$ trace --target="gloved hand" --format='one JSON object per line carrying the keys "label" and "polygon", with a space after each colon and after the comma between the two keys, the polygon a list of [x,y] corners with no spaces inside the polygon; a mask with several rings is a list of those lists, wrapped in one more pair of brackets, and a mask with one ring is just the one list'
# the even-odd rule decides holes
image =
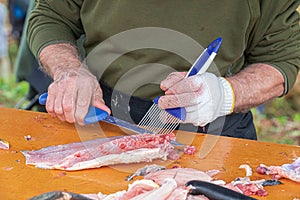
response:
{"label": "gloved hand", "polygon": [[97,80],[95,76],[90,73],[86,67],[82,66],[78,68],[58,68],[55,72],[53,77],[54,81],[48,88],[48,96],[46,104],[46,108],[49,114],[53,116],[57,116],[60,120],[65,121],[72,123],[76,122],[81,125],[84,125],[84,118],[87,113],[88,109],[91,104],[103,110],[104,110],[110,114],[110,110],[104,103],[102,96],[102,91]]}
{"label": "gloved hand", "polygon": [[200,75],[196,75],[189,77],[185,78],[186,72],[174,72],[169,75],[166,79],[162,81],[160,85],[161,89],[165,91],[165,95],[159,98],[158,106],[162,109],[181,107],[185,107],[187,114],[184,123],[191,123],[196,126],[204,126],[219,117],[232,113],[234,108],[234,93],[230,83],[224,78],[218,77],[211,73],[206,72]]}

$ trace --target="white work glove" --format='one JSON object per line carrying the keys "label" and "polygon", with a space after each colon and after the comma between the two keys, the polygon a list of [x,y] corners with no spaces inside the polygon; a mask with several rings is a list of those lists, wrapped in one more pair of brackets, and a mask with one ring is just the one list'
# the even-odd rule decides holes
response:
{"label": "white work glove", "polygon": [[221,116],[227,115],[233,112],[235,99],[233,90],[230,83],[224,78],[215,76],[214,74],[206,72],[200,75],[196,75],[189,77],[185,78],[186,72],[174,72],[169,75],[166,79],[162,81],[160,85],[161,89],[165,91],[165,95],[160,98],[158,104],[161,109],[173,108],[180,107],[184,107],[187,113],[186,118],[183,123],[191,123],[196,126],[204,126],[209,123],[213,121],[217,118]]}
{"label": "white work glove", "polygon": [[91,104],[103,110],[104,110],[110,114],[110,110],[104,103],[102,96],[102,91],[99,85],[99,83],[95,76],[90,73],[86,67],[81,66],[80,68],[61,68],[57,69],[53,77],[54,81],[48,88],[48,95],[46,105],[46,109],[48,113],[59,118],[60,120],[65,121],[72,123],[76,122],[81,125],[84,125],[84,117],[86,116],[88,109]]}

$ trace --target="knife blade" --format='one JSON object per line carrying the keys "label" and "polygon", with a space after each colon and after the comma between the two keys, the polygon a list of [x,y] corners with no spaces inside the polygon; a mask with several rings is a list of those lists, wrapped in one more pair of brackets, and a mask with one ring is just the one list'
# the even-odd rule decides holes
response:
{"label": "knife blade", "polygon": [[[93,106],[90,106],[86,115],[84,119],[84,123],[86,124],[90,124],[95,123],[99,121],[103,121],[113,125],[116,126],[123,128],[136,133],[141,134],[147,133],[154,134],[154,133],[140,127],[134,124],[128,122],[109,115],[107,112]],[[48,94],[49,93],[43,93],[39,98],[39,102],[41,105],[45,105],[47,100]],[[178,146],[182,146],[184,145],[174,140],[169,141],[173,145]]]}

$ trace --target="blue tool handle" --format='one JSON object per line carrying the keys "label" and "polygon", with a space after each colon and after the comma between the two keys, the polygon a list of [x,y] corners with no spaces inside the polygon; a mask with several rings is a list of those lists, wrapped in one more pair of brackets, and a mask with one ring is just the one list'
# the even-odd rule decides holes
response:
{"label": "blue tool handle", "polygon": [[[86,115],[84,119],[84,123],[87,124],[91,124],[99,121],[104,119],[108,117],[110,115],[107,112],[100,109],[96,107],[92,106],[90,106]],[[49,93],[43,93],[39,98],[39,102],[41,105],[45,105],[47,100],[48,94]]]}
{"label": "blue tool handle", "polygon": [[[165,111],[179,119],[183,121],[185,120],[186,116],[186,112],[185,108],[178,107],[178,108],[165,109]],[[158,99],[159,101],[160,96],[157,97],[152,101],[156,104],[158,104]]]}
{"label": "blue tool handle", "polygon": [[[211,62],[218,51],[220,47],[222,42],[222,38],[217,38],[211,43],[210,44],[198,58],[193,65],[189,71],[186,77],[189,77],[198,74],[200,70],[201,70],[203,66],[209,67],[208,64],[211,64],[208,62]],[[181,108],[179,107],[180,108],[165,109],[168,113],[183,121],[185,120],[186,116],[186,112],[185,108]],[[158,104],[158,101],[160,97],[161,96],[157,97],[152,101],[156,104]],[[209,60],[211,56],[212,56],[211,60]]]}
{"label": "blue tool handle", "polygon": [[192,67],[189,71],[187,77],[189,77],[195,75],[199,72],[209,59],[209,57],[214,53],[215,55],[218,51],[220,47],[222,42],[222,38],[218,38],[209,44],[209,45],[198,58],[195,62]]}
{"label": "blue tool handle", "polygon": [[47,97],[48,97],[48,93],[44,93],[40,95],[38,101],[39,99],[39,104],[42,105],[46,105]]}

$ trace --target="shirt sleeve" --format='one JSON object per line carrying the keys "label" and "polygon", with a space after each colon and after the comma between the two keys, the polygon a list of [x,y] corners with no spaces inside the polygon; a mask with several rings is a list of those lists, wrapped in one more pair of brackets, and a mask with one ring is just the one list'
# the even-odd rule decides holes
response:
{"label": "shirt sleeve", "polygon": [[285,82],[285,89],[284,94],[286,94],[292,87],[295,83],[300,66],[300,38],[299,15],[297,9],[300,4],[300,0],[268,0],[270,1],[261,0],[259,10],[252,12],[257,12],[259,16],[255,21],[255,25],[249,40],[251,43],[246,51],[247,55],[247,60],[249,64],[256,63],[266,63],[278,69],[283,75]]}
{"label": "shirt sleeve", "polygon": [[65,42],[76,45],[76,40],[83,34],[83,30],[80,17],[80,11],[83,0],[35,0],[36,4],[29,17],[27,31],[27,39],[32,52],[37,57],[42,48],[49,44]]}

